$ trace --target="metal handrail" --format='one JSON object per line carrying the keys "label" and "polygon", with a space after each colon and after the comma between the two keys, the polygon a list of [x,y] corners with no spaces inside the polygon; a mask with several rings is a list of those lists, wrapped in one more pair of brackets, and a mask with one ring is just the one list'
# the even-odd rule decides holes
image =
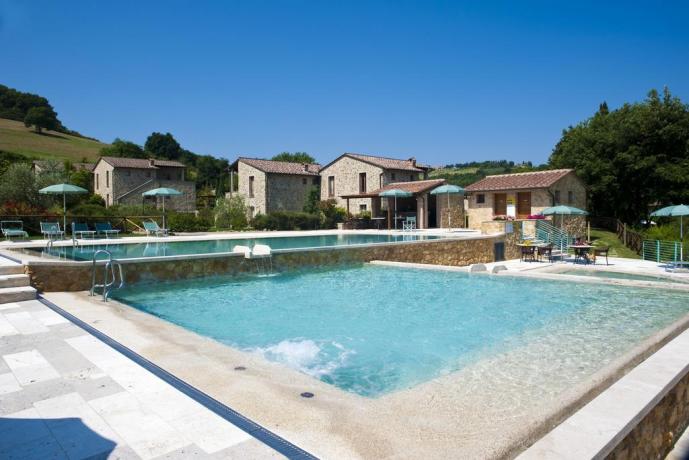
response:
{"label": "metal handrail", "polygon": [[[109,250],[100,249],[95,251],[92,258],[92,280],[90,292],[89,296],[94,296],[96,288],[102,288],[102,293],[103,301],[107,302],[110,292],[114,289],[119,289],[123,287],[125,283],[122,265],[118,260],[112,258],[112,254]],[[103,284],[96,284],[96,267],[97,257],[100,253],[107,254],[107,259],[103,271]],[[117,274],[119,274],[119,284],[115,286],[117,279]]]}

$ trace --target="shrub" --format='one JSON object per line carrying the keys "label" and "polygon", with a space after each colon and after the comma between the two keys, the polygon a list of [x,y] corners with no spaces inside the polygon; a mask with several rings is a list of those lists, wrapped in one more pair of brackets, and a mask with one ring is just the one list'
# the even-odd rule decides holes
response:
{"label": "shrub", "polygon": [[252,227],[257,229],[276,230],[311,230],[320,228],[320,219],[318,215],[303,212],[285,211],[279,211],[270,213],[266,215],[257,215],[252,221]]}
{"label": "shrub", "polygon": [[248,221],[246,215],[246,208],[243,197],[236,195],[228,199],[217,199],[216,206],[214,212],[214,221],[216,229],[223,229],[242,230],[246,228],[248,224]]}
{"label": "shrub", "polygon": [[68,213],[73,216],[90,217],[110,216],[113,214],[109,211],[111,210],[99,205],[86,203],[73,207]]}
{"label": "shrub", "polygon": [[208,231],[212,225],[211,221],[196,216],[192,213],[182,213],[172,212],[167,215],[166,220],[166,224],[171,231],[176,232],[197,232]]}
{"label": "shrub", "polygon": [[320,220],[320,227],[328,229],[331,228],[335,228],[339,222],[344,222],[347,216],[347,213],[345,209],[337,206],[336,200],[332,199],[327,199],[329,200],[320,201],[318,205]]}

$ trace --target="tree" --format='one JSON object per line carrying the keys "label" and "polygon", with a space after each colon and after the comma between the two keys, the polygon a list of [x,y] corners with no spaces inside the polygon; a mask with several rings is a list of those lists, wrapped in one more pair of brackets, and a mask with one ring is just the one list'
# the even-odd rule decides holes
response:
{"label": "tree", "polygon": [[656,90],[650,91],[647,98],[642,103],[625,104],[617,110],[606,113],[602,106],[591,118],[563,131],[562,137],[555,147],[549,160],[550,167],[558,168],[574,168],[587,185],[591,210],[595,215],[616,217],[628,223],[634,223],[646,218],[653,205],[685,202],[689,200],[689,106],[685,105],[665,88],[662,99]]}
{"label": "tree", "polygon": [[154,157],[161,159],[176,160],[180,159],[182,150],[180,145],[169,132],[165,134],[153,132],[147,139],[144,145],[144,150]]}
{"label": "tree", "polygon": [[320,187],[314,186],[309,191],[307,195],[303,210],[305,212],[314,214],[320,211],[319,205],[320,199]]}
{"label": "tree", "polygon": [[102,148],[99,155],[106,156],[132,158],[147,158],[147,156],[143,149],[138,145],[132,142],[116,138],[111,145]]}
{"label": "tree", "polygon": [[0,178],[0,204],[6,205],[8,202],[23,203],[33,207],[37,207],[42,203],[38,193],[39,187],[34,173],[29,163],[16,163],[9,166],[5,172]]}
{"label": "tree", "polygon": [[42,106],[40,107],[33,107],[28,110],[24,119],[24,123],[26,127],[34,126],[35,132],[41,133],[43,129],[53,130],[59,126],[59,122],[57,120],[57,114],[49,107]]}
{"label": "tree", "polygon": [[306,152],[296,152],[292,153],[288,152],[283,152],[271,158],[274,161],[280,161],[296,163],[309,164],[315,164],[316,160]]}
{"label": "tree", "polygon": [[241,230],[247,227],[248,223],[247,216],[247,212],[243,197],[239,195],[235,195],[228,199],[222,198],[218,198],[216,202],[216,206],[214,210],[215,226],[219,229],[226,229]]}

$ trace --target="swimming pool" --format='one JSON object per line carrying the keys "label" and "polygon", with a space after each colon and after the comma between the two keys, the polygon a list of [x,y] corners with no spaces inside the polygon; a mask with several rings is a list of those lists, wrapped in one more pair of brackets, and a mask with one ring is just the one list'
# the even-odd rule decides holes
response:
{"label": "swimming pool", "polygon": [[[41,253],[74,260],[92,260],[94,253],[100,249],[107,249],[117,259],[124,259],[220,253],[230,253],[235,245],[242,245],[252,247],[256,244],[264,244],[269,246],[274,250],[357,245],[420,241],[445,238],[441,235],[411,234],[337,234],[282,237],[249,238],[241,239],[216,239],[212,240],[168,242],[164,240],[156,240],[145,243],[126,243],[118,242],[106,245],[102,244],[94,245],[83,244],[77,247],[68,246],[64,247],[24,249],[30,253]],[[106,259],[106,254],[99,254],[98,259]]]}
{"label": "swimming pool", "polygon": [[[243,350],[259,354],[338,387],[366,397],[379,397],[468,367],[481,368],[482,374],[503,382],[514,380],[514,392],[526,392],[527,380],[535,378],[534,397],[563,390],[587,377],[656,331],[689,313],[689,294],[659,290],[450,272],[364,265],[327,270],[291,272],[269,277],[219,278],[131,286],[115,293],[115,298],[185,328]],[[517,399],[512,395],[502,394],[495,397]]]}
{"label": "swimming pool", "polygon": [[664,276],[660,276],[646,275],[630,273],[601,270],[573,269],[567,269],[556,272],[560,274],[582,276],[611,279],[634,280],[639,281],[667,282],[672,283],[683,283],[684,281]]}

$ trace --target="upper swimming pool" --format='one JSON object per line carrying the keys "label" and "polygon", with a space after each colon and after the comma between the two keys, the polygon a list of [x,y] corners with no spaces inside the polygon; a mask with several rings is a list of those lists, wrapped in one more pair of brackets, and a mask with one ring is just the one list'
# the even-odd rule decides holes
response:
{"label": "upper swimming pool", "polygon": [[[99,244],[95,245],[83,244],[77,247],[68,246],[49,249],[25,249],[30,252],[36,252],[74,260],[92,260],[94,253],[100,249],[107,249],[117,259],[125,259],[219,253],[230,253],[235,245],[242,245],[252,247],[256,244],[264,244],[270,246],[273,250],[339,246],[388,243],[439,239],[443,236],[409,233],[411,234],[339,234],[317,235],[286,237],[273,237],[238,239],[216,239],[212,240],[168,242],[163,239],[158,239],[145,243],[125,243],[118,241],[114,244]],[[106,259],[105,254],[100,254],[98,259]]]}
{"label": "upper swimming pool", "polygon": [[461,391],[470,393],[474,385],[510,386],[510,390],[491,397],[509,400],[509,404],[527,404],[520,400],[526,393],[535,402],[545,394],[558,393],[578,383],[655,332],[689,312],[689,294],[682,292],[503,276],[471,275],[466,273],[363,265],[336,269],[289,272],[270,277],[210,278],[189,281],[134,285],[113,293],[117,299],[188,329],[246,351],[257,353],[345,390],[373,398],[461,370],[467,370]]}

